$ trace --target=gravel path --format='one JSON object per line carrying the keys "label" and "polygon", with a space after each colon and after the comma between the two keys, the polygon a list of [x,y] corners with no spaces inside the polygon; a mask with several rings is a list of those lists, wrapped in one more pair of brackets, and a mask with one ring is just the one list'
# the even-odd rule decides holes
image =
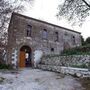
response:
{"label": "gravel path", "polygon": [[0,78],[4,79],[3,80],[3,82],[0,82],[0,90],[82,90],[81,88],[81,84],[74,78],[70,76],[69,75],[65,76],[59,73],[50,72],[48,71],[43,71],[38,69],[34,69],[28,68],[26,69],[22,69],[19,71],[15,73],[4,73],[0,72]]}

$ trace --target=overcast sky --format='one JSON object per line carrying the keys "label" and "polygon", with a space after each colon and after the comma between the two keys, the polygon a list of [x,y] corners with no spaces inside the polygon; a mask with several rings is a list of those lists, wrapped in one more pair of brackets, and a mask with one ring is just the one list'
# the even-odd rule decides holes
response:
{"label": "overcast sky", "polygon": [[34,0],[34,2],[32,6],[32,8],[30,5],[26,4],[25,5],[27,9],[25,11],[24,15],[25,15],[35,18],[46,21],[51,23],[56,24],[60,26],[61,26],[72,29],[76,31],[77,31],[81,32],[84,38],[88,38],[86,37],[90,36],[90,29],[89,31],[90,27],[90,17],[87,18],[86,22],[84,22],[83,26],[79,28],[80,27],[76,26],[71,27],[67,21],[63,19],[64,20],[58,20],[56,16],[57,11],[58,12],[57,8],[59,3],[63,3],[64,0]]}

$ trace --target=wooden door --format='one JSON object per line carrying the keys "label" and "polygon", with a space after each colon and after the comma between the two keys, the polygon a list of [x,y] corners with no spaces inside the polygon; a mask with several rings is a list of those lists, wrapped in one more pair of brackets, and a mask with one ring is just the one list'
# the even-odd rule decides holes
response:
{"label": "wooden door", "polygon": [[20,51],[19,63],[19,67],[23,68],[24,66],[25,68],[25,52],[24,51]]}

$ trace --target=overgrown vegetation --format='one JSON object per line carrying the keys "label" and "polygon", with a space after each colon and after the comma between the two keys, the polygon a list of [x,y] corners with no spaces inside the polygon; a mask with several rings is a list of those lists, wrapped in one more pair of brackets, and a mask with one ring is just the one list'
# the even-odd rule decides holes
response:
{"label": "overgrown vegetation", "polygon": [[75,64],[77,65],[71,65],[71,67],[80,68],[89,68],[89,65],[83,64],[79,64],[81,65]]}
{"label": "overgrown vegetation", "polygon": [[82,46],[76,47],[71,49],[65,50],[60,54],[62,55],[90,55],[90,37],[89,37],[84,41],[83,37],[81,38],[82,44]]}
{"label": "overgrown vegetation", "polygon": [[60,54],[63,55],[90,55],[90,44],[88,45],[82,46],[73,48],[71,49],[65,50]]}
{"label": "overgrown vegetation", "polygon": [[10,65],[4,64],[0,64],[0,69],[12,69],[12,66]]}

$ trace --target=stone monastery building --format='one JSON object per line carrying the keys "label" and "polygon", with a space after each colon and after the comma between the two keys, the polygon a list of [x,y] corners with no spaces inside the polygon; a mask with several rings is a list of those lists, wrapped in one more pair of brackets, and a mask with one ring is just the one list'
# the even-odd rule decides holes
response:
{"label": "stone monastery building", "polygon": [[34,52],[38,50],[42,51],[44,55],[51,54],[59,54],[65,49],[76,47],[81,45],[81,35],[80,33],[63,27],[59,26],[43,21],[39,20],[29,17],[16,13],[12,13],[12,15],[8,30],[8,49],[7,47],[8,55],[8,62],[6,63],[14,65],[16,67],[28,67],[33,65],[34,61]]}

